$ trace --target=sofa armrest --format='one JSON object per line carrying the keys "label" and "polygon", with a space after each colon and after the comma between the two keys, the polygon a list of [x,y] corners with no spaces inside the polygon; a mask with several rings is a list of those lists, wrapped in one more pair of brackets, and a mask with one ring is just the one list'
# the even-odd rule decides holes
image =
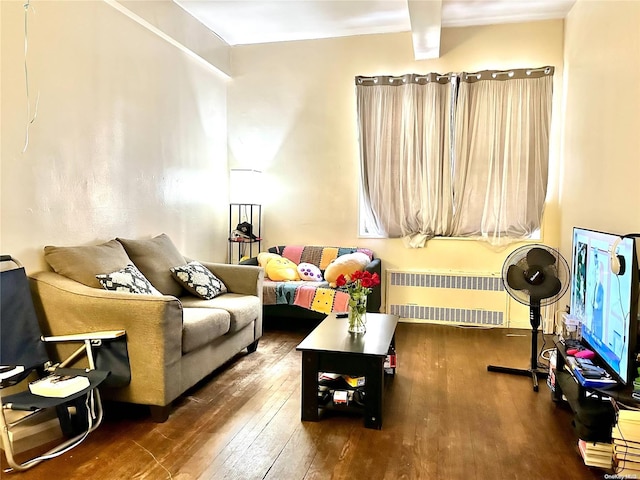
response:
{"label": "sofa armrest", "polygon": [[[223,282],[224,282],[229,292],[237,294],[258,296],[261,305],[263,302],[264,268],[256,266],[228,264],[205,262],[200,262]],[[257,341],[263,335],[263,312],[261,307],[259,313],[254,323],[254,339]]]}
{"label": "sofa armrest", "polygon": [[221,263],[201,262],[203,265],[224,282],[229,292],[233,293],[258,296],[262,299],[263,284],[264,278],[264,271],[261,267],[245,265],[225,264]]}
{"label": "sofa armrest", "polygon": [[258,258],[256,257],[251,257],[240,261],[238,265],[244,265],[255,266],[259,266]]}
{"label": "sofa armrest", "polygon": [[[182,305],[176,297],[144,295],[103,290],[87,286],[52,272],[41,272],[30,275],[30,280],[34,301],[43,335],[65,335],[83,332],[97,332],[107,330],[125,330],[131,371],[131,384],[119,390],[114,397],[118,400],[154,405],[166,405],[176,396],[170,381],[175,382],[175,372],[171,372],[173,366],[178,365],[182,354]],[[59,358],[67,357],[75,346],[61,344],[56,346]]]}
{"label": "sofa armrest", "polygon": [[372,274],[377,272],[380,277],[381,273],[381,261],[379,258],[375,258],[371,260],[371,261],[365,268],[365,270],[371,272]]}
{"label": "sofa armrest", "polygon": [[[381,308],[382,302],[382,294],[381,296],[382,285],[380,284],[373,288],[367,299],[367,311],[374,313],[379,313]],[[378,258],[374,258],[365,268],[365,270],[371,273],[377,273],[382,283],[381,260]]]}

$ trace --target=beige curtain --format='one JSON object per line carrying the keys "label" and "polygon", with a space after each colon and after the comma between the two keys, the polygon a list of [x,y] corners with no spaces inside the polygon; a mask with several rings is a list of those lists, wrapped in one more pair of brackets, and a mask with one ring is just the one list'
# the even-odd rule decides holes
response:
{"label": "beige curtain", "polygon": [[494,243],[505,243],[527,237],[540,227],[547,185],[550,121],[553,67],[507,71],[486,71],[473,73],[362,77],[356,77],[356,88],[360,143],[361,183],[361,213],[367,233],[387,237],[402,237],[408,247],[423,247],[432,236],[460,236],[481,238]]}
{"label": "beige curtain", "polygon": [[368,233],[389,237],[404,237],[409,244],[421,246],[430,237],[445,234],[453,213],[452,204],[450,151],[452,86],[450,77],[433,74],[422,76],[411,74],[397,77],[356,78],[356,86],[361,152],[362,214]]}
{"label": "beige curtain", "polygon": [[486,71],[461,75],[456,110],[454,160],[454,198],[455,212],[450,235],[460,237],[481,237],[496,245],[530,237],[540,227],[547,189],[553,68],[535,70],[515,70],[507,72]]}

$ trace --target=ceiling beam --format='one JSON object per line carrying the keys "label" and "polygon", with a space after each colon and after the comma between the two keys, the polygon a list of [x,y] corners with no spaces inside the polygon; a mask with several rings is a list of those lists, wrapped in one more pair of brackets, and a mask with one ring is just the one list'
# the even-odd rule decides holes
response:
{"label": "ceiling beam", "polygon": [[227,80],[231,78],[230,49],[228,45],[196,19],[177,4],[170,0],[141,1],[125,0],[102,0],[107,4],[175,47],[217,73]]}
{"label": "ceiling beam", "polygon": [[412,33],[414,56],[416,60],[434,59],[440,57],[440,47],[442,19],[442,0],[407,0]]}

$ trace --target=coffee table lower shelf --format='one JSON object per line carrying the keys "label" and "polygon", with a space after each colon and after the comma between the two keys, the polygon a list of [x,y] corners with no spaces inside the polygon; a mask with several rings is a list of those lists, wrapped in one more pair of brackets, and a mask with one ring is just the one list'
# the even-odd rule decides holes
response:
{"label": "coffee table lower shelf", "polygon": [[[330,409],[357,412],[363,412],[365,428],[382,429],[382,417],[384,374],[384,357],[357,356],[343,353],[327,352],[303,352],[302,383],[302,421],[318,421],[320,417],[319,412],[323,409]],[[320,405],[318,401],[318,372],[341,372],[345,372],[351,375],[365,377],[365,403],[363,407],[332,405]]]}
{"label": "coffee table lower shelf", "polygon": [[[384,364],[389,347],[394,345],[394,335],[398,317],[384,314],[368,314],[367,334],[359,336],[347,333],[345,319],[338,319],[333,315],[328,316],[297,348],[302,354],[302,405],[301,420],[306,421],[319,421],[321,410],[329,410],[355,412],[363,412],[365,428],[382,429],[383,396],[385,372]],[[318,399],[318,372],[340,373],[365,378],[364,393],[364,406],[346,405],[320,405]]]}

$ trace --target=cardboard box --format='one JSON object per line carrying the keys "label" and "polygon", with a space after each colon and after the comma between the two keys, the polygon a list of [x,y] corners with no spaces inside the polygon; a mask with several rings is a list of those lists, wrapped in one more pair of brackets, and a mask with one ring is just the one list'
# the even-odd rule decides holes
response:
{"label": "cardboard box", "polygon": [[[54,409],[48,409],[32,415],[9,429],[8,433],[13,445],[14,454],[20,453],[56,440],[60,440],[63,436],[58,418]],[[33,412],[28,412],[9,410],[5,410],[5,416],[8,424],[13,423]],[[0,448],[5,449],[1,441]]]}

